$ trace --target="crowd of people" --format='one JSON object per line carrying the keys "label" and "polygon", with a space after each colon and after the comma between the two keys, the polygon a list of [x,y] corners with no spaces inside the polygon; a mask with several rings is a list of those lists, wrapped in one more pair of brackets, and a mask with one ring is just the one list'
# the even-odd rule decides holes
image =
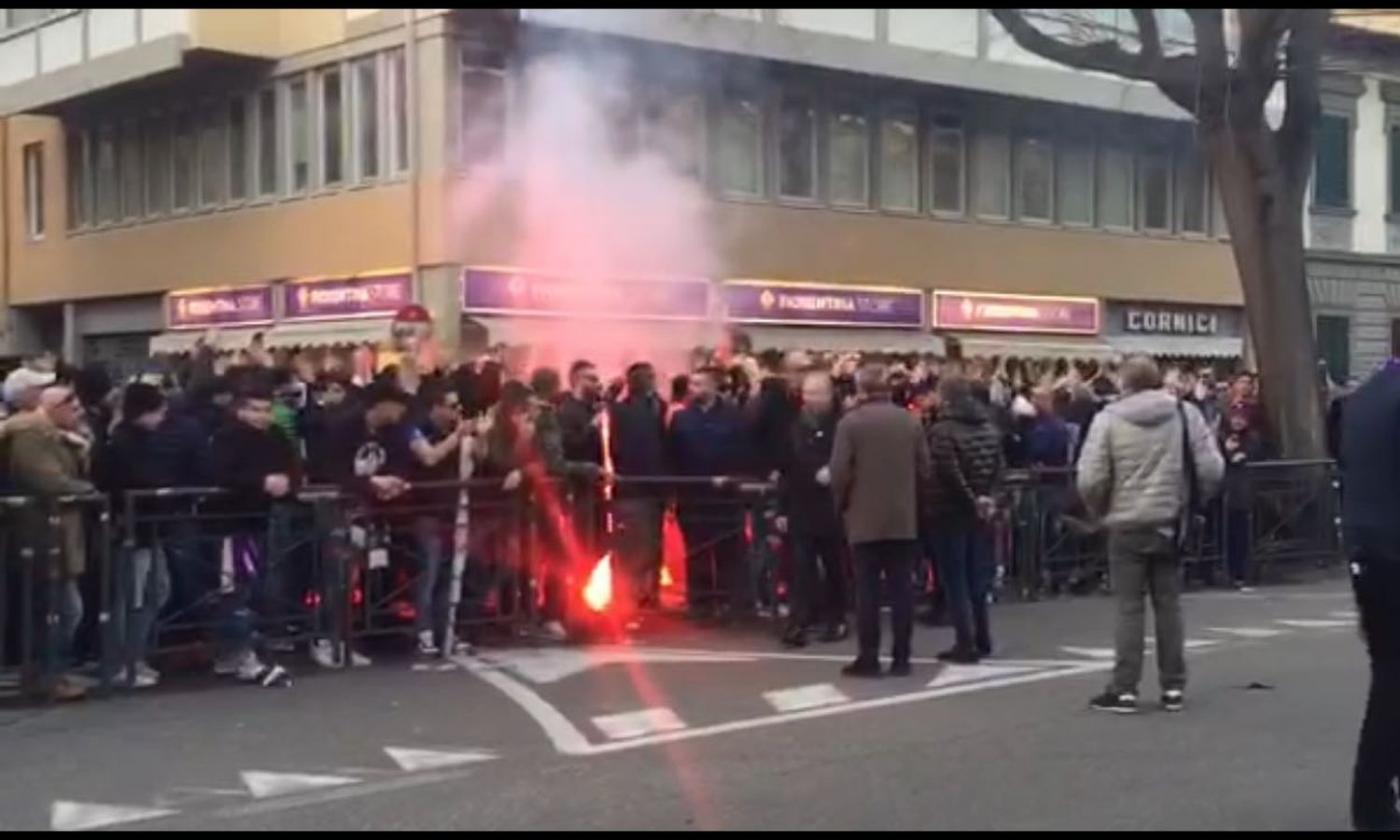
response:
{"label": "crowd of people", "polygon": [[[543,545],[541,633],[567,637],[570,555],[613,551],[618,601],[630,611],[659,603],[664,523],[673,512],[686,546],[685,590],[692,618],[728,620],[777,607],[775,577],[784,569],[788,615],[785,645],[845,639],[852,600],[857,601],[862,657],[855,671],[868,671],[880,574],[892,581],[897,639],[913,619],[913,580],[925,581],[927,623],[952,623],[955,638],[944,659],[973,663],[993,650],[986,610],[993,566],[986,526],[1002,505],[1007,470],[1068,471],[1084,447],[1092,419],[1123,394],[1122,364],[1064,360],[946,359],[915,355],[696,351],[688,371],[673,372],[664,394],[656,367],[639,361],[612,378],[584,359],[560,369],[517,370],[508,354],[490,353],[446,370],[406,362],[371,377],[342,357],[267,351],[256,344],[233,356],[199,346],[193,356],[125,383],[114,383],[100,363],[72,371],[49,356],[27,360],[4,379],[5,418],[0,428],[0,491],[40,497],[181,487],[223,487],[218,509],[243,526],[224,525],[217,576],[189,570],[209,560],[170,537],[184,522],[130,545],[132,578],[119,590],[131,665],[118,676],[138,686],[160,679],[145,657],[157,617],[173,594],[217,587],[220,593],[217,672],[266,685],[285,684],[287,671],[257,650],[252,582],[269,567],[266,520],[277,505],[311,485],[330,485],[395,523],[396,537],[414,546],[414,620],[419,652],[429,656],[453,645],[451,609],[462,585],[454,557],[510,570],[524,549],[500,512],[475,512],[481,500],[529,493]],[[1268,454],[1252,376],[1219,382],[1212,371],[1169,367],[1161,386],[1196,408],[1232,470]],[[59,577],[62,636],[70,645],[93,599],[81,516],[69,511]],[[459,545],[459,480],[474,481],[472,532],[495,535]],[[757,480],[775,488],[768,505],[747,506],[719,476]],[[558,499],[581,497],[606,484],[611,503],[584,516],[559,514]],[[363,653],[335,649],[324,634],[311,641],[311,656],[322,665],[363,664]],[[869,498],[868,484],[895,471],[917,487]],[[871,475],[869,446],[892,446],[907,437],[908,451],[895,449]],[[1230,555],[1232,579],[1244,581],[1247,544]],[[534,582],[514,577],[503,597],[520,599]],[[81,681],[64,679],[52,690],[61,697],[82,694]],[[900,411],[877,421],[860,411],[873,402]],[[374,550],[363,538],[345,550]],[[907,665],[908,646],[894,651]]]}

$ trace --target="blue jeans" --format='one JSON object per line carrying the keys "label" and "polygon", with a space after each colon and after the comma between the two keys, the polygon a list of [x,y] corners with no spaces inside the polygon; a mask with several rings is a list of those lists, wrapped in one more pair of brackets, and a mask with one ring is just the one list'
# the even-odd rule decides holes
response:
{"label": "blue jeans", "polygon": [[[453,524],[431,516],[419,516],[414,520],[414,532],[420,563],[416,584],[415,611],[415,632],[432,631],[440,637],[444,636],[449,619],[450,559],[452,548]],[[444,573],[444,565],[449,566],[448,573]]]}
{"label": "blue jeans", "polygon": [[113,633],[119,655],[117,667],[144,661],[154,638],[157,618],[171,595],[171,578],[165,550],[158,544],[154,546],[145,546],[121,552],[118,568],[119,577],[116,582]]}
{"label": "blue jeans", "polygon": [[990,532],[980,524],[966,525],[941,525],[934,530],[933,543],[941,586],[947,594],[948,609],[955,629],[955,647],[963,651],[989,651],[991,647],[987,598],[994,573]]}

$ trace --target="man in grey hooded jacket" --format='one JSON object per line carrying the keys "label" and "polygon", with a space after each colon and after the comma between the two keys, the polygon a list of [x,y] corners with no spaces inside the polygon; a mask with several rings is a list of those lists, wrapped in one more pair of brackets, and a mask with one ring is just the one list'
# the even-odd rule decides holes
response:
{"label": "man in grey hooded jacket", "polygon": [[1150,594],[1154,612],[1163,707],[1176,712],[1182,708],[1186,674],[1183,625],[1180,604],[1181,578],[1179,540],[1183,519],[1189,515],[1187,448],[1194,463],[1198,498],[1203,500],[1215,494],[1223,477],[1225,463],[1199,410],[1161,390],[1162,378],[1156,363],[1147,356],[1134,356],[1125,361],[1121,371],[1124,397],[1103,410],[1092,423],[1078,463],[1077,487],[1087,507],[1106,526],[1111,574],[1119,605],[1116,632],[1116,658],[1111,685],[1090,703],[1094,709],[1127,713],[1135,711],[1144,655],[1144,596]]}

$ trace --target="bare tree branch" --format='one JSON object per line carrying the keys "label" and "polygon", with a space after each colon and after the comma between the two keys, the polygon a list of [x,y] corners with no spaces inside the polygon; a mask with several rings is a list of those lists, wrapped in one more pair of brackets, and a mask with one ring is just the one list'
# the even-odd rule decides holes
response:
{"label": "bare tree branch", "polygon": [[1162,57],[1162,45],[1155,10],[1151,9],[1130,9],[1136,23],[1140,42],[1139,60],[1146,66],[1155,67]]}

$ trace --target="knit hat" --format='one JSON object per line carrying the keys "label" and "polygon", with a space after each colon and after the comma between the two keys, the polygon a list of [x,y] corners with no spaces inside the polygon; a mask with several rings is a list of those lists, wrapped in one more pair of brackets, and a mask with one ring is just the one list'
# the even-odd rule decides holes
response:
{"label": "knit hat", "polygon": [[133,420],[161,409],[166,403],[165,395],[160,389],[153,385],[138,381],[128,385],[124,391],[122,405],[122,416],[128,420]]}

